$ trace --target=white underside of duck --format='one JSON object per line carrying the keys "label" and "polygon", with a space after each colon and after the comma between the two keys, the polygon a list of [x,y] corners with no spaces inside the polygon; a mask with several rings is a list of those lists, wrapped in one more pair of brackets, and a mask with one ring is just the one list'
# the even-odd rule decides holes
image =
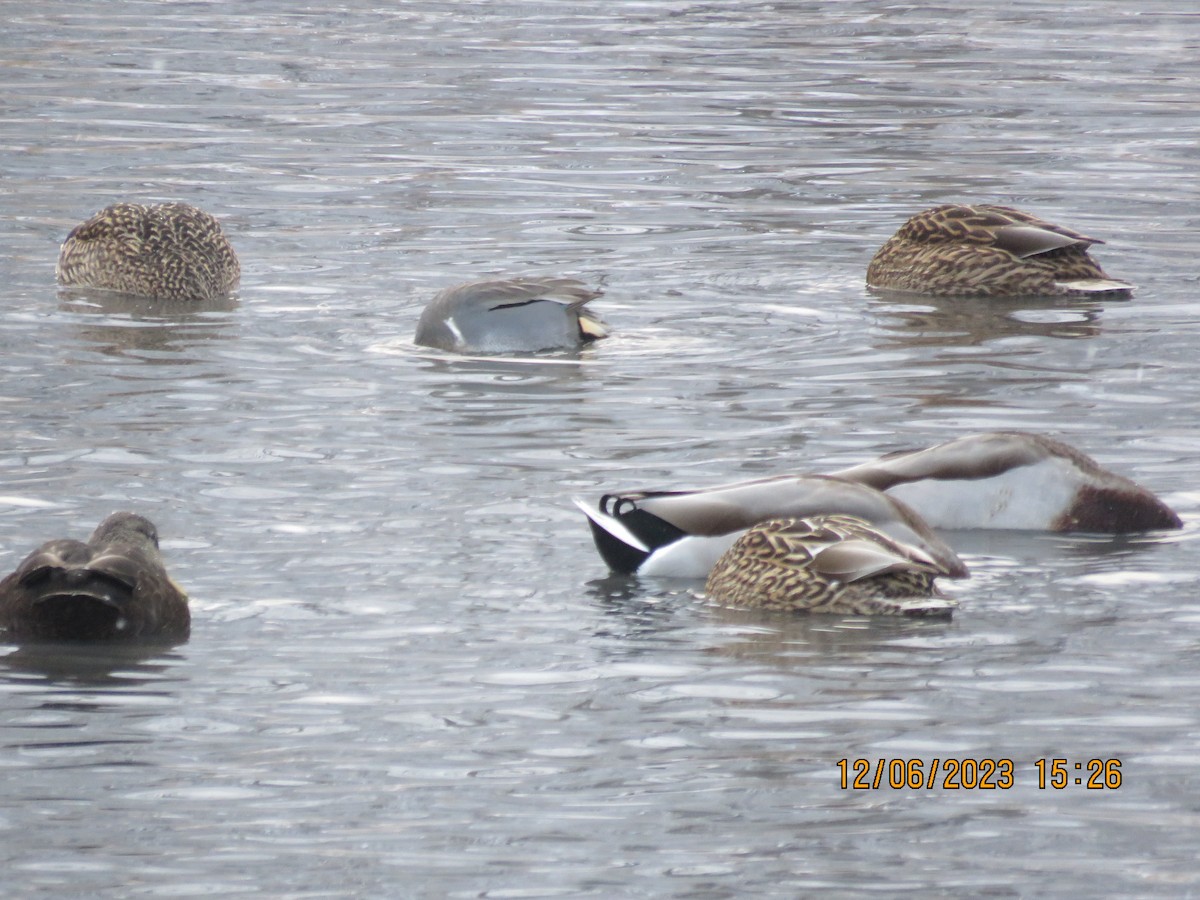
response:
{"label": "white underside of duck", "polygon": [[689,536],[655,550],[637,570],[640,576],[661,577],[705,578],[719,559],[745,531],[744,530],[718,536]]}
{"label": "white underside of duck", "polygon": [[930,478],[899,484],[887,489],[885,493],[909,505],[932,527],[951,530],[982,529],[1055,530],[1057,522],[1071,506],[1082,484],[1078,469],[1068,459],[1050,458],[1034,464],[1006,471],[991,477],[965,480]]}
{"label": "white underside of duck", "polygon": [[637,574],[653,577],[705,578],[716,562],[746,530],[716,536],[698,536],[690,535],[653,549],[625,526],[617,517],[609,515],[591,506],[581,498],[574,498],[573,502],[589,519],[594,525],[629,547],[648,554],[637,568]]}
{"label": "white underside of duck", "polygon": [[943,529],[998,529],[1129,533],[1182,527],[1177,514],[1150,491],[1127,478],[1106,469],[1075,448],[1047,436],[1021,432],[991,432],[967,436],[922,450],[901,452],[834,473],[837,477],[872,486],[907,504],[932,527]]}

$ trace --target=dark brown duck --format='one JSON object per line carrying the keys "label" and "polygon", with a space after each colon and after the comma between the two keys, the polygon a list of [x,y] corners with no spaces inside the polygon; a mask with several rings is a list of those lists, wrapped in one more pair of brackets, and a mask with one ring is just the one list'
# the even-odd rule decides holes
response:
{"label": "dark brown duck", "polygon": [[97,641],[137,638],[187,638],[191,624],[187,595],[168,575],[159,550],[157,529],[146,517],[123,511],[108,517],[99,525],[86,543],[70,539],[50,540],[27,557],[16,570],[0,582],[0,628],[6,629],[10,638],[18,640]]}

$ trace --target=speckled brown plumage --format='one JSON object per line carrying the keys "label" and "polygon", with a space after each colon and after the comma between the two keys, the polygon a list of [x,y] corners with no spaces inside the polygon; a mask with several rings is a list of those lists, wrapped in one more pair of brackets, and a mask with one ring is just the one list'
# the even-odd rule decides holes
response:
{"label": "speckled brown plumage", "polygon": [[148,206],[131,203],[117,203],[105,208],[72,230],[61,247],[56,272],[57,281],[64,286],[111,290],[162,300],[179,301],[201,301],[222,298],[237,287],[241,276],[238,258],[216,219],[208,213],[181,202]]}
{"label": "speckled brown plumage", "polygon": [[1123,299],[1132,295],[1132,285],[1108,277],[1087,251],[1091,245],[1103,242],[1012,208],[992,205],[949,205],[932,208],[913,216],[879,250],[867,268],[867,282],[871,287],[942,296],[1098,296]]}
{"label": "speckled brown plumage", "polygon": [[937,576],[950,573],[921,551],[894,541],[861,519],[843,514],[802,518],[774,519],[751,528],[720,558],[707,579],[706,592],[716,603],[733,606],[852,615],[948,616],[955,604],[939,595],[934,583]]}
{"label": "speckled brown plumage", "polygon": [[0,626],[15,640],[95,641],[140,638],[184,639],[190,631],[190,617],[187,594],[167,574],[158,546],[157,531],[149,519],[123,511],[109,516],[97,527],[87,543],[69,539],[50,540],[27,557],[16,570],[0,582]]}

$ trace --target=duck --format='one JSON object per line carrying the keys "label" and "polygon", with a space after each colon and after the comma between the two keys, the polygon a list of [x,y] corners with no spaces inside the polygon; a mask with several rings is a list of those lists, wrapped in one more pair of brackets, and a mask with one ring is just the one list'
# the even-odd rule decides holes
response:
{"label": "duck", "polygon": [[414,338],[416,344],[450,352],[487,354],[572,349],[607,336],[609,332],[607,325],[585,305],[603,294],[576,279],[559,277],[515,277],[506,279],[478,280],[449,287],[436,294],[421,313]]}
{"label": "duck", "polygon": [[120,201],[108,206],[71,230],[61,247],[56,268],[56,280],[65,287],[116,291],[160,301],[208,301],[222,299],[239,286],[241,270],[238,258],[215,216],[181,202],[147,205]]}
{"label": "duck", "polygon": [[573,503],[587,516],[596,547],[609,568],[618,575],[705,579],[718,559],[751,527],[769,519],[830,514],[855,515],[895,540],[916,547],[954,577],[965,577],[969,571],[952,549],[916,514],[902,502],[862,483],[820,475],[784,475],[693,490],[637,490],[605,494],[594,505],[576,496]]}
{"label": "duck", "polygon": [[49,540],[23,560],[16,570],[0,581],[0,625],[12,639],[95,642],[139,638],[185,639],[190,631],[190,614],[187,594],[167,573],[159,547],[158,531],[149,519],[129,511],[112,514],[99,524],[86,543],[72,539]]}
{"label": "duck", "polygon": [[1091,246],[1104,242],[1007,206],[947,204],[922,211],[911,217],[877,252],[867,268],[867,285],[873,288],[941,296],[1011,297],[1016,296],[1096,297],[1125,300],[1132,296],[1132,284],[1108,277],[1087,251]]}
{"label": "duck", "polygon": [[1002,529],[1121,534],[1182,528],[1181,517],[1156,495],[1130,479],[1106,469],[1077,448],[1047,435],[1016,431],[999,431],[968,435],[923,449],[897,452],[863,464],[833,472],[832,476],[874,488],[904,503],[933,528],[951,530]]}
{"label": "duck", "polygon": [[773,610],[850,615],[950,616],[957,603],[943,596],[935,585],[935,578],[954,574],[919,547],[897,541],[862,518],[835,514],[797,518],[789,517],[767,520],[751,527],[719,558],[706,579],[705,592],[710,600],[720,605]]}

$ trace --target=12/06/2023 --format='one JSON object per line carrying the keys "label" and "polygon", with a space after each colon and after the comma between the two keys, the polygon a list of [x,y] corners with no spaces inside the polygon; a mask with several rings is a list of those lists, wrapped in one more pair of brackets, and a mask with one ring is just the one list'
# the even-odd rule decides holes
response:
{"label": "12/06/2023", "polygon": [[[845,758],[837,761],[840,789],[875,790],[882,788],[902,789],[987,790],[1005,790],[1013,788],[1016,782],[1014,761],[1008,758],[936,758],[929,760],[896,758],[875,760]],[[1118,789],[1122,782],[1120,760],[1094,758],[1084,762],[1073,763],[1065,759],[1040,759],[1032,763],[1038,774],[1038,789],[1062,789],[1071,785],[1082,786],[1092,790]]]}

